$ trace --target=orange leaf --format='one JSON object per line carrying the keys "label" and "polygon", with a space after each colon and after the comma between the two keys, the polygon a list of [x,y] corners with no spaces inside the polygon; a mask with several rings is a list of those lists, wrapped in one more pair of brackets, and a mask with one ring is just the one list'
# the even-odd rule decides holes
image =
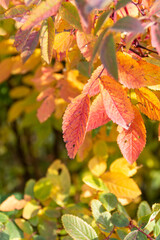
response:
{"label": "orange leaf", "polygon": [[39,100],[45,99],[41,105],[38,110],[37,115],[38,118],[41,123],[47,120],[51,115],[55,109],[55,101],[53,93],[53,89],[49,88],[44,91],[38,96],[40,98],[37,100],[41,101]]}
{"label": "orange leaf", "polygon": [[82,94],[73,99],[73,100],[68,106],[65,112],[63,119],[63,128],[62,126],[63,132],[63,136],[64,140],[66,143],[66,147],[68,151],[68,154],[70,158],[74,158],[78,150],[82,143],[83,143],[86,131],[86,127],[88,119],[89,111],[89,96],[84,94]]}
{"label": "orange leaf", "polygon": [[88,81],[86,85],[84,86],[83,93],[87,94],[91,97],[94,96],[100,92],[99,77],[105,74],[106,72],[106,70],[105,70],[103,65],[102,65],[98,67],[93,73],[91,77]]}
{"label": "orange leaf", "polygon": [[134,116],[134,111],[133,111],[131,103],[127,96],[126,92],[124,90],[121,85],[112,78],[108,76],[102,76],[100,79],[101,85],[101,89],[102,97],[105,109],[108,116],[112,121],[125,128],[126,129],[128,129],[130,125],[133,120]]}
{"label": "orange leaf", "polygon": [[7,77],[8,79],[10,75],[12,70],[12,67],[14,63],[14,57],[10,58],[7,58],[3,60],[0,64],[1,73],[0,76],[0,83],[5,82],[3,81],[7,80]]}
{"label": "orange leaf", "polygon": [[102,99],[102,97],[100,93],[93,102],[90,109],[89,117],[87,127],[87,131],[92,131],[90,130],[95,129],[105,124],[109,121],[110,121],[110,118],[107,116]]}
{"label": "orange leaf", "polygon": [[155,120],[159,120],[160,122],[160,102],[156,95],[153,92],[146,88],[140,88],[139,90],[135,90],[137,97],[139,105],[138,105],[141,112],[147,115],[150,119]]}
{"label": "orange leaf", "polygon": [[139,155],[143,149],[145,145],[146,141],[146,132],[144,123],[141,115],[137,109],[135,107],[134,109],[135,113],[135,117],[129,129],[128,130],[124,129],[123,128],[118,126],[118,130],[119,134],[117,138],[117,142],[123,155],[126,159],[128,162],[132,164],[135,160],[136,161]]}
{"label": "orange leaf", "polygon": [[77,43],[78,46],[81,52],[88,62],[89,61],[90,61],[92,57],[92,54],[95,41],[95,37],[93,35],[84,33],[84,32],[77,31],[76,37]]}
{"label": "orange leaf", "polygon": [[159,84],[160,74],[160,67],[154,65],[146,62],[147,61],[141,60],[137,61],[130,56],[119,52],[117,55],[117,59],[119,72],[119,80],[125,87],[130,88],[137,88]]}
{"label": "orange leaf", "polygon": [[14,195],[11,196],[6,199],[6,200],[1,203],[0,207],[0,211],[6,211],[4,212],[10,211],[19,210],[23,208],[24,208],[25,204],[26,206],[27,201],[23,199],[21,200],[16,199]]}

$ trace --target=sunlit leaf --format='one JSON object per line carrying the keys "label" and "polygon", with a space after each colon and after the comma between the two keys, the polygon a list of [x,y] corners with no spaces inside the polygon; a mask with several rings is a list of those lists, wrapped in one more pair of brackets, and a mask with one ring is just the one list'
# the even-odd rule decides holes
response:
{"label": "sunlit leaf", "polygon": [[42,58],[49,64],[51,62],[53,53],[53,48],[55,32],[54,25],[53,21],[51,17],[48,18],[48,19],[43,22],[40,33],[40,42]]}
{"label": "sunlit leaf", "polygon": [[1,203],[0,207],[0,211],[5,211],[3,212],[12,211],[16,209],[19,210],[23,208],[26,204],[27,203],[24,199],[20,200],[16,199],[14,195],[11,195],[11,196],[7,198],[4,202]]}
{"label": "sunlit leaf", "polygon": [[134,112],[135,116],[133,121],[128,130],[125,129],[121,127],[118,127],[119,134],[117,138],[117,142],[123,155],[126,159],[128,162],[132,164],[135,160],[136,161],[143,149],[146,143],[146,132],[144,122],[141,115],[137,109],[135,108],[134,107]]}
{"label": "sunlit leaf", "polygon": [[74,158],[81,144],[83,143],[86,131],[86,127],[88,119],[89,111],[89,96],[84,94],[81,94],[72,101],[68,106],[65,112],[63,119],[63,128],[62,126],[63,132],[63,136],[64,140],[66,143],[66,147],[68,151],[68,154],[70,158]]}
{"label": "sunlit leaf", "polygon": [[105,109],[108,116],[112,121],[125,128],[126,129],[128,129],[130,125],[134,118],[134,112],[131,105],[130,101],[128,98],[126,93],[123,89],[121,85],[112,78],[108,76],[102,76],[100,79],[101,85],[101,89],[102,97]]}
{"label": "sunlit leaf", "polygon": [[138,106],[141,112],[147,115],[150,119],[155,120],[159,120],[160,122],[160,102],[156,95],[153,92],[146,88],[140,88],[139,90],[135,90],[137,97],[138,102]]}
{"label": "sunlit leaf", "polygon": [[71,46],[73,41],[73,36],[69,33],[71,32],[60,32],[62,33],[57,33],[55,36],[53,48],[58,52],[63,52],[68,51]]}
{"label": "sunlit leaf", "polygon": [[96,156],[91,159],[90,160],[88,164],[88,166],[92,174],[98,177],[104,173],[107,167],[106,160],[101,157],[98,157]]}
{"label": "sunlit leaf", "polygon": [[3,8],[7,9],[9,4],[9,0],[0,0],[0,4]]}

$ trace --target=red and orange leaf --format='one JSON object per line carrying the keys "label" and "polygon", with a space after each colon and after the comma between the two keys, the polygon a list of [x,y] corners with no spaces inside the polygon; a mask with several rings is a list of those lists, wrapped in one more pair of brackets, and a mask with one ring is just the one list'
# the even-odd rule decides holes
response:
{"label": "red and orange leaf", "polygon": [[146,88],[140,88],[139,90],[135,90],[137,97],[138,103],[139,103],[138,105],[141,112],[147,115],[150,119],[155,120],[159,120],[160,122],[160,102],[156,95],[153,92]]}
{"label": "red and orange leaf", "polygon": [[46,1],[41,2],[37,7],[32,10],[31,14],[28,18],[26,22],[24,24],[23,23],[22,30],[26,30],[31,28],[37,24],[41,21],[51,16],[56,15],[59,8],[61,4],[61,0],[53,0],[55,1],[50,0],[46,0]]}
{"label": "red and orange leaf", "polygon": [[90,130],[95,129],[105,124],[109,121],[110,121],[110,119],[106,113],[103,102],[101,94],[99,94],[93,102],[90,109],[89,117],[87,127],[87,131],[92,131]]}
{"label": "red and orange leaf", "polygon": [[117,142],[122,153],[125,159],[131,164],[136,161],[143,149],[146,143],[146,132],[144,122],[141,115],[137,109],[138,108],[134,107],[134,113],[135,117],[129,129],[128,130],[121,128],[123,127],[118,126],[118,130],[119,134],[117,138]]}
{"label": "red and orange leaf", "polygon": [[20,28],[19,28],[17,32],[16,31],[14,46],[16,47],[17,51],[21,51],[27,40],[30,34],[31,30],[32,29],[28,29],[24,31]]}
{"label": "red and orange leaf", "polygon": [[117,82],[112,78],[108,76],[103,76],[100,78],[102,98],[106,112],[106,113],[111,120],[121,126],[126,129],[128,129],[130,125],[134,118],[134,111],[133,111],[131,103],[126,93],[120,84]]}
{"label": "red and orange leaf", "polygon": [[37,112],[37,116],[39,120],[41,123],[47,120],[51,115],[55,109],[55,99],[53,93],[53,89],[51,88],[49,88],[47,89],[38,96],[38,100],[41,101],[39,100],[45,99],[39,108]]}
{"label": "red and orange leaf", "polygon": [[66,143],[66,147],[70,158],[74,158],[77,152],[84,140],[84,139],[86,132],[86,128],[88,120],[89,112],[89,101],[90,103],[89,95],[82,94],[78,96],[68,105],[63,118],[63,127],[62,125],[63,132],[63,136],[64,140]]}
{"label": "red and orange leaf", "polygon": [[96,39],[95,36],[91,35],[92,34],[87,34],[83,32],[77,31],[76,36],[77,44],[81,52],[88,62],[89,61],[90,61],[92,57],[92,55],[94,44]]}
{"label": "red and orange leaf", "polygon": [[119,52],[117,55],[117,59],[119,72],[119,80],[125,87],[130,88],[138,88],[146,86],[156,85],[159,84],[160,74],[160,67],[157,66],[146,62],[147,61],[141,60],[137,61],[130,56]]}
{"label": "red and orange leaf", "polygon": [[0,4],[3,8],[7,9],[9,4],[9,0],[0,0]]}
{"label": "red and orange leaf", "polygon": [[6,200],[1,203],[0,207],[0,211],[5,211],[3,212],[18,210],[23,209],[27,202],[26,200],[22,199],[20,200],[16,199],[14,195],[11,195],[11,196],[6,199]]}
{"label": "red and orange leaf", "polygon": [[105,70],[103,65],[102,65],[98,67],[93,73],[91,77],[88,81],[87,84],[85,84],[83,91],[83,93],[87,94],[91,97],[96,95],[100,92],[99,77],[106,74],[107,76],[106,70]]}

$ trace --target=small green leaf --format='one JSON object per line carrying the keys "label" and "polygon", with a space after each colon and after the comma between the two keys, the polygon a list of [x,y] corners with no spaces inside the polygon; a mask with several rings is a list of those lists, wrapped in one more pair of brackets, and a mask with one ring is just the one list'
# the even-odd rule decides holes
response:
{"label": "small green leaf", "polygon": [[126,240],[136,240],[137,239],[138,231],[139,230],[135,230],[131,232],[123,239]]}
{"label": "small green leaf", "polygon": [[138,19],[128,16],[125,17],[120,19],[113,25],[111,29],[115,31],[122,32],[133,32],[140,33],[144,31],[143,27],[141,23]]}
{"label": "small green leaf", "polygon": [[120,239],[123,240],[124,240],[124,239],[127,235],[128,234],[127,230],[123,229],[117,229],[117,233]]}
{"label": "small green leaf", "polygon": [[45,240],[45,238],[39,235],[34,235],[33,238],[33,240]]}
{"label": "small green leaf", "polygon": [[34,197],[34,189],[33,191],[34,187],[34,186],[36,182],[34,179],[30,179],[29,182],[28,180],[25,186],[24,194],[32,197],[33,199]]}
{"label": "small green leaf", "polygon": [[102,44],[100,52],[100,57],[103,64],[106,69],[111,76],[116,80],[118,80],[118,69],[116,57],[116,53],[114,39],[112,34],[108,34],[110,35],[106,36]]}
{"label": "small green leaf", "polygon": [[98,237],[95,231],[90,225],[80,218],[72,215],[67,214],[62,216],[62,222],[64,226],[65,229],[70,236],[76,240],[98,240]]}
{"label": "small green leaf", "polygon": [[81,26],[79,14],[77,9],[72,3],[68,2],[63,2],[60,9],[60,13],[61,17],[65,20],[75,28],[81,30],[82,30],[82,27]]}
{"label": "small green leaf", "polygon": [[160,218],[156,223],[153,230],[154,234],[154,237],[158,237],[159,234],[160,236]]}
{"label": "small green leaf", "polygon": [[34,194],[37,199],[41,201],[44,201],[50,197],[52,191],[53,185],[52,181],[50,179],[46,178],[42,178],[37,182],[36,183],[34,187]]}
{"label": "small green leaf", "polygon": [[113,213],[113,214],[111,218],[111,221],[115,226],[120,227],[125,227],[129,225],[129,221],[127,217],[123,214],[118,212],[117,212]]}
{"label": "small green leaf", "polygon": [[108,210],[106,211],[111,211],[115,209],[118,203],[117,197],[113,194],[111,193],[105,193],[101,194],[99,198],[102,203],[103,203],[103,206]]}
{"label": "small green leaf", "polygon": [[97,22],[94,32],[94,35],[98,34],[97,33],[100,29],[104,22],[109,18],[112,13],[112,10],[107,10],[109,11],[106,11],[103,13],[102,14],[98,19]]}
{"label": "small green leaf", "polygon": [[7,215],[1,212],[0,213],[0,221],[1,223],[5,223],[9,221],[9,219]]}
{"label": "small green leaf", "polygon": [[9,221],[8,223],[7,221],[6,228],[6,232],[9,236],[11,238],[9,238],[10,240],[15,239],[19,239],[23,238],[23,234],[21,230],[17,227],[15,223],[11,221]]}
{"label": "small green leaf", "polygon": [[137,215],[138,219],[139,219],[144,216],[149,215],[151,213],[151,209],[149,205],[146,201],[142,201],[139,206],[138,209]]}
{"label": "small green leaf", "polygon": [[47,220],[45,219],[41,219],[39,224],[38,225],[38,230],[40,235],[46,239],[44,240],[55,240],[57,239],[57,235],[56,233],[57,229],[56,222]]}
{"label": "small green leaf", "polygon": [[3,240],[9,240],[10,238],[8,234],[4,232],[0,232],[0,239]]}
{"label": "small green leaf", "polygon": [[33,233],[33,229],[29,222],[23,219],[18,218],[14,220],[16,221],[15,222],[20,229],[24,232],[28,234],[32,234]]}
{"label": "small green leaf", "polygon": [[122,0],[118,1],[116,6],[115,9],[116,11],[121,8],[125,6],[130,2],[132,1],[130,0]]}
{"label": "small green leaf", "polygon": [[91,175],[87,175],[89,176],[85,176],[83,179],[83,182],[92,188],[100,191],[104,191],[108,192],[109,191],[108,189],[100,178],[95,177]]}

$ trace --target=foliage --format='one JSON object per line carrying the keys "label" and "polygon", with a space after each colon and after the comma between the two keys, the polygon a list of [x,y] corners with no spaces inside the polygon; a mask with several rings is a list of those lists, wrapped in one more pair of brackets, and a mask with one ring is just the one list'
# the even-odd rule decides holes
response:
{"label": "foliage", "polygon": [[[26,183],[24,195],[4,197],[0,206],[1,240],[18,239],[48,240],[53,239],[87,239],[160,239],[159,204],[154,204],[151,209],[146,201],[140,201],[141,190],[132,176],[136,174],[139,167],[136,163],[138,157],[145,166],[146,155],[149,159],[152,152],[157,150],[160,126],[156,132],[156,139],[153,149],[146,147],[147,137],[153,131],[146,131],[146,127],[155,126],[155,121],[160,121],[160,41],[159,37],[160,33],[159,19],[160,7],[159,1],[142,0],[137,2],[128,0],[112,1],[79,1],[47,0],[43,1],[31,0],[17,1],[1,0],[0,16],[1,20],[0,31],[0,56],[1,60],[0,65],[1,72],[0,79],[2,89],[7,89],[6,112],[0,117],[5,126],[7,117],[7,135],[2,133],[5,142],[17,150],[16,157],[20,159],[26,172],[25,181],[33,170],[30,165],[37,170],[35,178],[39,178],[38,165],[38,156],[43,162],[43,157],[47,155],[43,149],[44,142],[51,149],[54,144],[53,163],[48,169],[46,176],[37,181],[32,179]],[[139,203],[136,220],[129,215],[123,206],[135,202]],[[69,158],[75,158],[75,162],[66,164],[67,156],[62,143],[58,143],[61,136],[61,128]],[[64,159],[64,164],[59,160],[57,158]],[[1,145],[1,152],[6,151]],[[30,147],[32,140],[34,144]]]}

